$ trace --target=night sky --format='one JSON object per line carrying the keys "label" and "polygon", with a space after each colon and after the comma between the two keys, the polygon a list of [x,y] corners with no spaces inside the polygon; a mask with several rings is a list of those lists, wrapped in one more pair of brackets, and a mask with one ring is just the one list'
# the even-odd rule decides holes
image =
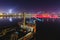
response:
{"label": "night sky", "polygon": [[15,12],[24,11],[24,10],[29,11],[60,11],[60,1],[58,0],[52,0],[54,1],[50,0],[0,0],[0,11],[8,11],[9,9],[13,9]]}

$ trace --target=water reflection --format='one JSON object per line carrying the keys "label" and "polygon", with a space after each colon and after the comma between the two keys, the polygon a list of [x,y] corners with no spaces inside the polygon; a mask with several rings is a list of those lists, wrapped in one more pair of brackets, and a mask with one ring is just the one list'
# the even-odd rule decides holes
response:
{"label": "water reflection", "polygon": [[9,17],[11,18],[6,18],[0,19],[0,28],[3,27],[9,27],[13,26],[13,27],[18,25],[18,22],[22,22],[22,19],[18,18],[13,18]]}
{"label": "water reflection", "polygon": [[13,21],[12,18],[9,18],[9,21],[12,22]]}

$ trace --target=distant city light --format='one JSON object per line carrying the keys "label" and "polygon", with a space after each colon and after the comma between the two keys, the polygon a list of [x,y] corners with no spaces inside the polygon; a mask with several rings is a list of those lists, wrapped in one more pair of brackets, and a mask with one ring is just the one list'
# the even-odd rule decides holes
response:
{"label": "distant city light", "polygon": [[43,22],[44,22],[44,19],[41,19],[37,18],[38,21]]}
{"label": "distant city light", "polygon": [[37,19],[39,21],[43,21],[41,19]]}

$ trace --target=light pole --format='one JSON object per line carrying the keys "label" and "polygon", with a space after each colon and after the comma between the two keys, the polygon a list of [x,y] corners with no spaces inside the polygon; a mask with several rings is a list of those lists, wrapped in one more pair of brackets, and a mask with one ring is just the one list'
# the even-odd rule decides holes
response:
{"label": "light pole", "polygon": [[24,30],[26,28],[25,25],[25,13],[23,11],[23,22]]}

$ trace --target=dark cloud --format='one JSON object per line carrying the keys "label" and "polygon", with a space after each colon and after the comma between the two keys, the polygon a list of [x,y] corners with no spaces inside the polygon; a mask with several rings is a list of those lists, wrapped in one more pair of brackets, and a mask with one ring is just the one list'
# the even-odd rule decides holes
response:
{"label": "dark cloud", "polygon": [[54,10],[59,8],[60,10],[60,1],[58,0],[0,0],[0,8],[14,8],[18,10]]}

